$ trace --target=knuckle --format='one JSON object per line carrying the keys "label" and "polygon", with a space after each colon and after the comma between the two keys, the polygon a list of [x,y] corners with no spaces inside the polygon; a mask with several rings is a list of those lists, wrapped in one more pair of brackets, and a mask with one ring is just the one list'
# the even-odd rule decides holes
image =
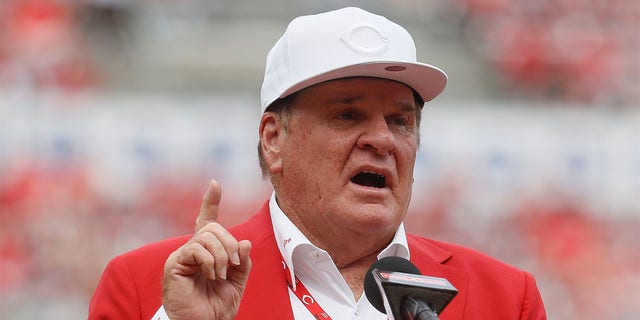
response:
{"label": "knuckle", "polygon": [[220,225],[220,224],[214,221],[205,219],[203,218],[198,218],[198,224],[202,225],[202,228],[195,235],[208,232],[214,233],[219,230],[224,228]]}

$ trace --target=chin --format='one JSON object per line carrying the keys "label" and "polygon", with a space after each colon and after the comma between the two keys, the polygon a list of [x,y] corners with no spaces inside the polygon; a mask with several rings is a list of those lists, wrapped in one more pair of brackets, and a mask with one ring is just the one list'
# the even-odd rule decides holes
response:
{"label": "chin", "polygon": [[397,209],[391,208],[377,204],[375,205],[363,205],[354,212],[357,212],[355,219],[365,232],[376,231],[382,231],[388,229],[395,230],[402,220],[403,214],[399,213]]}

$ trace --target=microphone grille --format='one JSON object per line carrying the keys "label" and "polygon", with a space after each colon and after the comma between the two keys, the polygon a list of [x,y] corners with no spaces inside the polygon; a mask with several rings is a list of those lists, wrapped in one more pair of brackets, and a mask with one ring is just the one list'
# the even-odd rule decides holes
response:
{"label": "microphone grille", "polygon": [[400,272],[420,275],[421,273],[415,265],[408,260],[400,257],[390,256],[381,259],[372,264],[365,276],[364,283],[364,288],[365,294],[370,303],[378,310],[383,313],[386,313],[382,296],[372,273],[374,269],[393,272]]}

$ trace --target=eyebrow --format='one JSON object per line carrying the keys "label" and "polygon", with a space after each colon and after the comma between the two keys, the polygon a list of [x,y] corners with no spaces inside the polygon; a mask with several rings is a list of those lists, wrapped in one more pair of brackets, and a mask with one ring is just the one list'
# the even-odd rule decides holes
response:
{"label": "eyebrow", "polygon": [[327,102],[330,104],[341,103],[349,102],[349,103],[353,102],[357,102],[364,99],[364,97],[359,95],[345,95],[343,96],[339,96],[330,98]]}
{"label": "eyebrow", "polygon": [[[355,95],[352,96],[346,95],[344,96],[339,96],[334,98],[330,98],[327,102],[330,104],[339,103],[350,102],[348,103],[357,102],[361,100],[365,100],[363,96]],[[416,112],[417,108],[414,103],[411,103],[400,101],[393,103],[397,106],[403,111],[408,112]]]}
{"label": "eyebrow", "polygon": [[414,103],[400,102],[395,103],[395,105],[401,108],[402,111],[414,112],[417,111],[417,108]]}

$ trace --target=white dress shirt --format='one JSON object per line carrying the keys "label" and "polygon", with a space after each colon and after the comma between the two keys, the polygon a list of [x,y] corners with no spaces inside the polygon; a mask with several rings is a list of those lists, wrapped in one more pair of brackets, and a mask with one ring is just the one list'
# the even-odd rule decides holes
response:
{"label": "white dress shirt", "polygon": [[[273,193],[269,201],[270,213],[278,248],[291,273],[292,280],[296,275],[317,302],[333,320],[343,319],[386,320],[387,316],[374,308],[363,293],[360,297],[355,297],[330,256],[326,251],[312,244],[281,210],[276,201],[275,193]],[[401,223],[391,243],[378,254],[378,259],[389,256],[397,256],[409,259],[409,251],[404,227]],[[290,288],[289,293],[293,313],[295,320],[316,320],[311,313]],[[169,320],[162,306],[151,320]]]}

